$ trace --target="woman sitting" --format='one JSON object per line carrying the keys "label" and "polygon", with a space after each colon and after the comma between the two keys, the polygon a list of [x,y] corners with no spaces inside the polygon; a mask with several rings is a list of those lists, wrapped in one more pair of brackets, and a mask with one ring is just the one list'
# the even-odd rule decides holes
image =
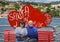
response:
{"label": "woman sitting", "polygon": [[21,27],[17,27],[15,30],[16,36],[16,39],[17,37],[16,42],[26,42],[27,34],[27,29],[25,27],[25,22],[24,21],[20,21],[19,26]]}

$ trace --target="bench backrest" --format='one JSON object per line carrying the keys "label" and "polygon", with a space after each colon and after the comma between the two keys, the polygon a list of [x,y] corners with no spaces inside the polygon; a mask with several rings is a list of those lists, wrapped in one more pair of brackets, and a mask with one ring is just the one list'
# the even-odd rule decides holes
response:
{"label": "bench backrest", "polygon": [[16,37],[14,31],[12,30],[5,30],[4,35],[4,42],[15,42],[16,41]]}
{"label": "bench backrest", "polygon": [[53,42],[54,39],[53,35],[53,31],[38,31],[38,42]]}

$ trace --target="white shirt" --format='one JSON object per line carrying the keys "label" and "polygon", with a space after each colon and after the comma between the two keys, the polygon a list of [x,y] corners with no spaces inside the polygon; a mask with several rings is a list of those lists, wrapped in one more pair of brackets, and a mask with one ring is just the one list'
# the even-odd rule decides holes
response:
{"label": "white shirt", "polygon": [[15,30],[16,35],[19,35],[20,34],[24,36],[27,35],[27,30],[28,29],[19,27],[15,29]]}

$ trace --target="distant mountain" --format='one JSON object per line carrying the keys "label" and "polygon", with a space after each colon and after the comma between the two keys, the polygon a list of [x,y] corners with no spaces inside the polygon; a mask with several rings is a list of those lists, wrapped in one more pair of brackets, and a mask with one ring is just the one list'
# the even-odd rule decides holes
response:
{"label": "distant mountain", "polygon": [[57,2],[49,2],[52,4],[60,4],[60,1],[55,1]]}
{"label": "distant mountain", "polygon": [[33,2],[42,4],[43,3],[48,3],[55,4],[59,4],[60,2],[60,0],[4,0],[6,1],[15,2],[19,1],[24,2]]}
{"label": "distant mountain", "polygon": [[37,2],[44,3],[48,3],[53,2],[60,1],[60,0],[4,0],[7,1],[16,2],[17,1],[28,2]]}

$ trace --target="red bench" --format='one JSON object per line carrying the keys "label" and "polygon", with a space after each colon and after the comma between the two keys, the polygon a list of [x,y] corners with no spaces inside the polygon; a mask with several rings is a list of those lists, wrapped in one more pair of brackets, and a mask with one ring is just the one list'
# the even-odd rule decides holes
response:
{"label": "red bench", "polygon": [[[38,31],[38,42],[54,42],[53,39],[54,41],[53,32],[53,31]],[[16,38],[15,34],[13,30],[5,30],[4,35],[4,42],[16,42]]]}
{"label": "red bench", "polygon": [[13,30],[5,30],[4,35],[4,42],[16,42],[16,38],[15,34]]}
{"label": "red bench", "polygon": [[38,42],[53,42],[54,39],[53,35],[53,31],[38,31]]}

